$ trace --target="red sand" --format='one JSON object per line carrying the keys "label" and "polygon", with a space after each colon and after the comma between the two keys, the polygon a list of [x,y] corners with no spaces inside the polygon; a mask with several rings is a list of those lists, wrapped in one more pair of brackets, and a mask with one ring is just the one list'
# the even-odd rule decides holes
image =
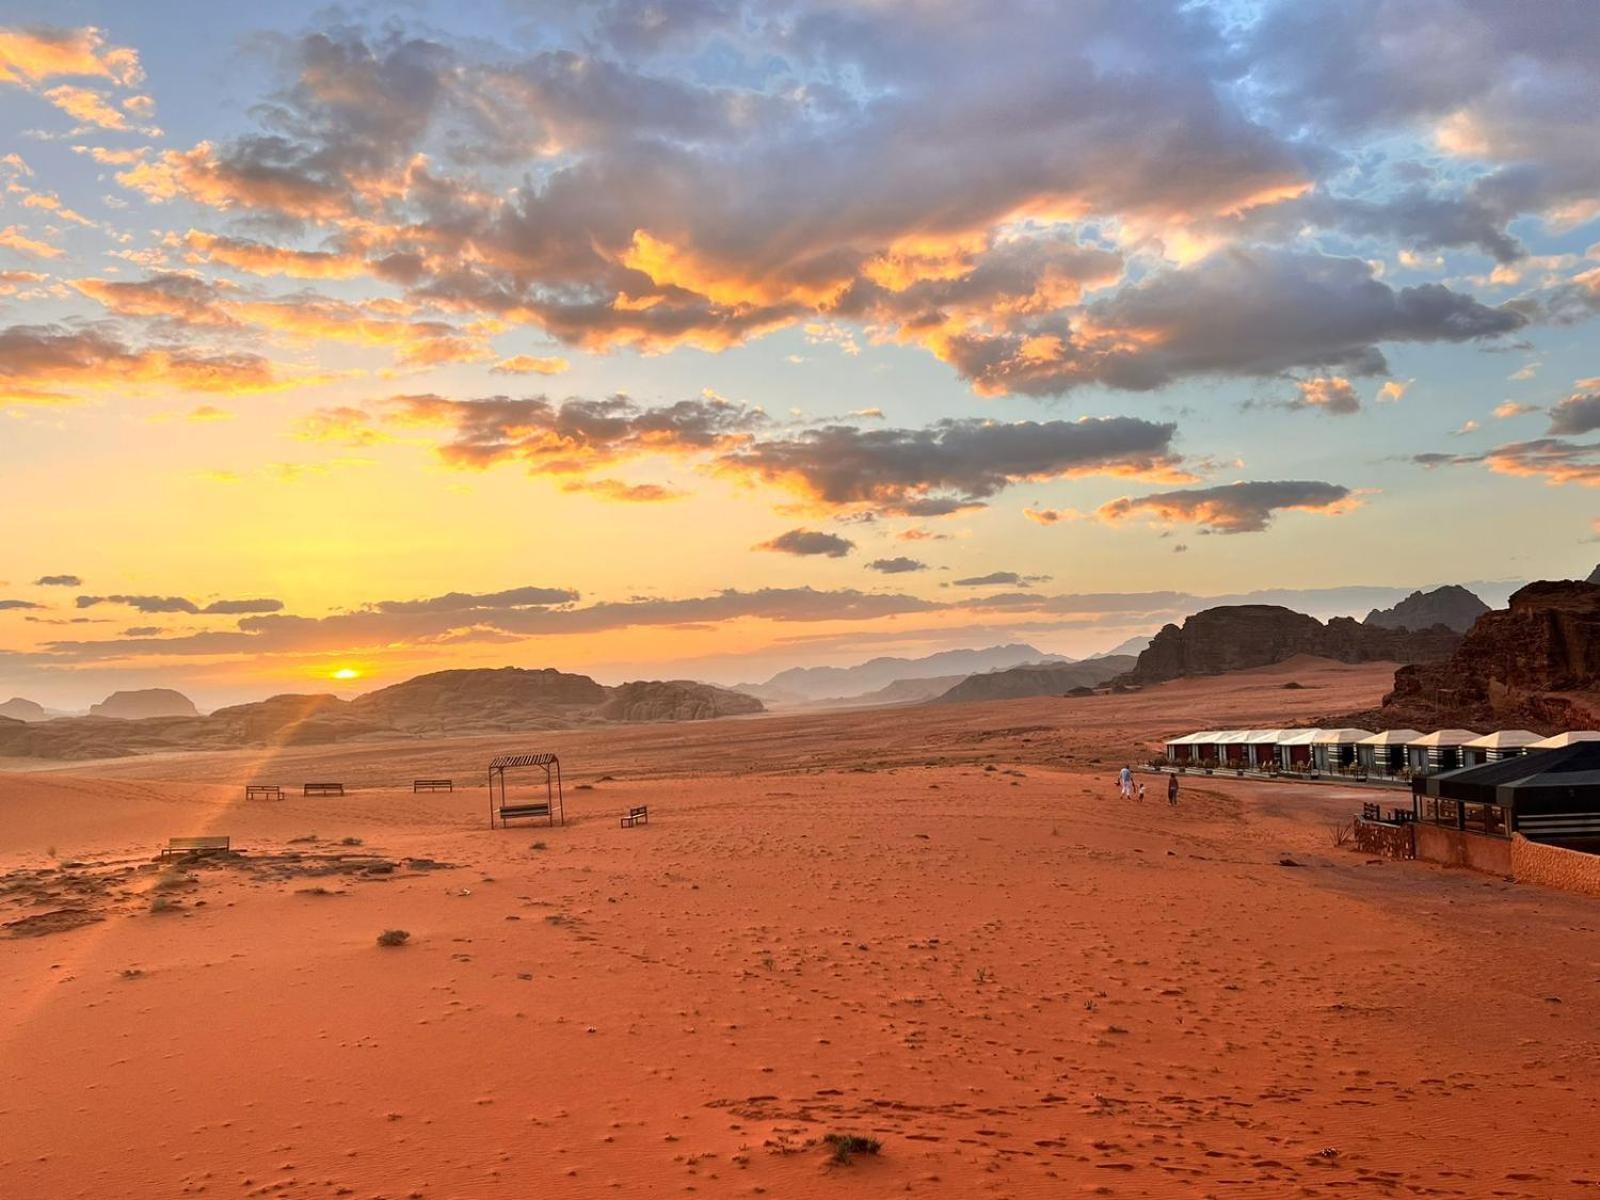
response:
{"label": "red sand", "polygon": [[[1423,864],[1378,863],[1333,845],[1327,827],[1367,793],[1187,777],[1181,807],[1118,801],[1111,774],[1135,746],[1187,727],[1276,723],[1373,702],[1386,671],[1304,664],[1091,701],[1044,700],[427,743],[186,756],[0,776],[0,922],[74,908],[102,920],[42,936],[0,938],[0,1195],[20,1198],[209,1196],[483,1198],[697,1195],[850,1196],[1572,1196],[1600,1187],[1600,1153],[1586,1115],[1597,1101],[1595,903]],[[550,746],[569,768],[568,826],[487,830],[480,768],[494,750]],[[168,835],[227,832],[257,865],[208,866],[161,893],[146,860]],[[243,803],[240,782],[325,779],[361,787],[348,797]],[[366,852],[455,864],[379,875],[303,872]],[[835,1130],[879,1137],[883,1154],[834,1167],[811,1141]],[[414,796],[391,785],[438,773],[475,785],[455,794]],[[621,831],[618,813],[647,802],[652,825]],[[382,950],[377,932],[406,928],[410,944]],[[48,850],[80,866],[41,876]]]}

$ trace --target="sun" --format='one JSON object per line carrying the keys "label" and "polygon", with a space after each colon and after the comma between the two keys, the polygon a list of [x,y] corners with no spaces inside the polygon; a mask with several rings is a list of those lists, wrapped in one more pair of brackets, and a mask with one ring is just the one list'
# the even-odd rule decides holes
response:
{"label": "sun", "polygon": [[331,677],[336,680],[348,681],[360,678],[361,672],[355,668],[349,667],[342,667],[332,672]]}

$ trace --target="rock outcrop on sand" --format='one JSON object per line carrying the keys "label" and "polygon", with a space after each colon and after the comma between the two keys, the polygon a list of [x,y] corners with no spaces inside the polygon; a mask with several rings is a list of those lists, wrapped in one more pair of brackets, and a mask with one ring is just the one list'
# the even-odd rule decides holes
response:
{"label": "rock outcrop on sand", "polygon": [[1211,675],[1274,664],[1302,654],[1349,663],[1392,661],[1404,663],[1434,662],[1451,655],[1462,635],[1442,626],[1420,631],[1366,625],[1347,617],[1336,617],[1325,624],[1314,617],[1275,605],[1237,605],[1205,609],[1187,618],[1181,627],[1168,623],[1152,640],[1131,671],[1118,682],[1145,685],[1183,677]]}
{"label": "rock outcrop on sand", "polygon": [[1480,617],[1491,611],[1490,607],[1471,591],[1458,585],[1446,585],[1427,592],[1416,591],[1389,609],[1372,609],[1363,624],[1389,629],[1425,630],[1440,625],[1464,634]]}
{"label": "rock outcrop on sand", "polygon": [[40,721],[48,719],[48,714],[44,707],[33,701],[18,697],[0,704],[0,716],[22,722]]}
{"label": "rock outcrop on sand", "polygon": [[1136,660],[1128,654],[1096,658],[1075,663],[1026,665],[967,677],[939,697],[938,703],[951,703],[1007,699],[1067,694],[1079,688],[1090,688],[1108,682],[1133,667]]}
{"label": "rock outcrop on sand", "polygon": [[1600,720],[1600,585],[1573,580],[1530,583],[1512,595],[1507,609],[1492,611],[1479,619],[1448,660],[1405,666],[1396,672],[1394,686],[1379,709],[1338,721],[1368,728],[1525,728],[1543,732],[1594,727]]}
{"label": "rock outcrop on sand", "polygon": [[691,681],[635,681],[612,688],[610,695],[597,711],[599,717],[606,720],[633,722],[689,721],[763,712],[765,708],[760,700],[740,692]]}
{"label": "rock outcrop on sand", "polygon": [[199,713],[192,701],[181,693],[170,689],[154,688],[149,689],[117,691],[102,702],[91,706],[89,716],[130,720],[158,717],[193,717]]}
{"label": "rock outcrop on sand", "polygon": [[77,760],[188,750],[219,750],[250,746],[311,745],[395,737],[457,735],[565,728],[613,722],[684,721],[764,711],[760,700],[724,689],[686,681],[629,683],[610,689],[585,676],[556,671],[507,669],[445,671],[422,676],[347,701],[332,695],[280,695],[266,700],[219,709],[208,716],[165,716],[131,720],[97,716],[25,722],[0,718],[0,756]]}
{"label": "rock outcrop on sand", "polygon": [[497,669],[459,669],[426,674],[358,697],[350,702],[351,711],[362,718],[406,732],[436,734],[487,732],[511,729],[556,728],[572,723],[579,714],[597,708],[608,699],[608,690],[589,677],[551,669],[531,670],[510,667]]}

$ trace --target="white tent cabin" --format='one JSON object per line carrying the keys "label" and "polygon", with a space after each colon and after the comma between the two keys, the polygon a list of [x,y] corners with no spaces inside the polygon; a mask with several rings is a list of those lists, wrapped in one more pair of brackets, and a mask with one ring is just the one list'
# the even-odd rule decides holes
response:
{"label": "white tent cabin", "polygon": [[1540,735],[1527,730],[1499,730],[1462,744],[1463,766],[1473,766],[1520,756],[1525,753],[1531,744],[1540,740]]}
{"label": "white tent cabin", "polygon": [[1166,757],[1175,764],[1184,766],[1197,765],[1200,760],[1199,750],[1202,745],[1210,745],[1213,739],[1218,736],[1219,731],[1200,731],[1167,740],[1165,745]]}
{"label": "white tent cabin", "polygon": [[1409,729],[1383,731],[1363,740],[1358,746],[1358,762],[1372,774],[1387,777],[1397,777],[1409,769],[1407,746],[1422,735],[1421,731]]}
{"label": "white tent cabin", "polygon": [[1319,728],[1284,730],[1278,740],[1280,768],[1287,771],[1303,771],[1314,769],[1314,742],[1324,731]]}
{"label": "white tent cabin", "polygon": [[1249,767],[1259,771],[1276,770],[1280,768],[1279,755],[1279,742],[1287,731],[1281,729],[1249,730],[1245,740],[1246,760]]}
{"label": "white tent cabin", "polygon": [[1230,730],[1218,734],[1215,739],[1216,755],[1219,766],[1235,769],[1243,769],[1246,765],[1247,741],[1250,731],[1246,730]]}
{"label": "white tent cabin", "polygon": [[1477,731],[1462,729],[1445,729],[1422,735],[1408,744],[1407,749],[1410,769],[1415,773],[1430,773],[1456,769],[1462,765],[1461,747],[1481,736]]}
{"label": "white tent cabin", "polygon": [[1312,743],[1316,769],[1325,772],[1341,772],[1357,766],[1358,747],[1361,742],[1374,735],[1372,731],[1354,728],[1341,728],[1322,730]]}
{"label": "white tent cabin", "polygon": [[1529,744],[1525,749],[1530,752],[1562,748],[1583,742],[1600,741],[1600,731],[1588,730],[1567,731],[1544,738]]}

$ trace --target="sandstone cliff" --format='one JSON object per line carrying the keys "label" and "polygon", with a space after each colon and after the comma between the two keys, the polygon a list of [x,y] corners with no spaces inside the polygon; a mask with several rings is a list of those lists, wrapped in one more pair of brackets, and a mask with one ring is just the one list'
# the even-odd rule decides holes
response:
{"label": "sandstone cliff", "polygon": [[1270,665],[1303,653],[1349,663],[1387,661],[1408,663],[1437,661],[1450,655],[1461,638],[1455,631],[1440,627],[1421,631],[1384,629],[1341,616],[1324,623],[1307,615],[1274,605],[1238,605],[1205,609],[1187,618],[1181,628],[1170,623],[1161,630],[1121,682],[1144,685],[1187,676],[1215,675],[1235,670]]}
{"label": "sandstone cliff", "polygon": [[1428,592],[1416,591],[1390,609],[1373,609],[1364,620],[1366,625],[1392,629],[1427,630],[1438,624],[1464,634],[1480,616],[1491,611],[1488,605],[1468,589],[1455,585],[1447,585]]}
{"label": "sandstone cliff", "polygon": [[1396,672],[1394,688],[1379,709],[1365,715],[1371,728],[1406,727],[1528,728],[1549,734],[1563,729],[1592,728],[1600,721],[1600,586],[1586,582],[1556,581],[1531,583],[1512,595],[1507,609],[1492,611],[1479,619],[1447,661],[1406,666]]}
{"label": "sandstone cliff", "polygon": [[763,712],[765,708],[760,700],[737,691],[689,681],[635,681],[611,689],[610,695],[595,713],[600,719],[628,722],[689,721]]}
{"label": "sandstone cliff", "polygon": [[0,716],[23,722],[40,721],[48,719],[48,714],[42,706],[33,701],[18,697],[0,704]]}

